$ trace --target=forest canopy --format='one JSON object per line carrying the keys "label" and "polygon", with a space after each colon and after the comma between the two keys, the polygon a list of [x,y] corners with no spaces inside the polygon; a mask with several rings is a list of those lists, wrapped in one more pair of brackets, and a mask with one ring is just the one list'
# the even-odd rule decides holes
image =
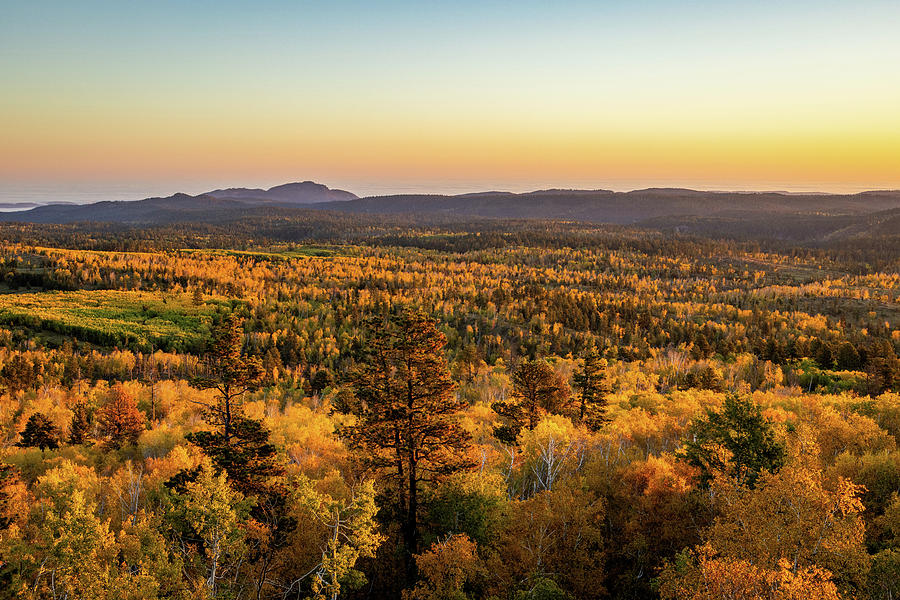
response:
{"label": "forest canopy", "polygon": [[145,228],[89,224],[51,226],[5,225],[0,254],[0,598],[132,598],[495,600],[554,599],[891,599],[900,591],[900,250],[887,237],[833,246],[760,239],[693,237],[629,228],[540,221],[506,222],[324,215],[319,220]]}

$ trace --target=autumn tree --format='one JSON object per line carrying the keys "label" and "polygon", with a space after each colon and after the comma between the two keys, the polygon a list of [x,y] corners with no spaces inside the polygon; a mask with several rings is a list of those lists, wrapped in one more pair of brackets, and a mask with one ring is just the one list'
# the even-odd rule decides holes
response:
{"label": "autumn tree", "polygon": [[365,583],[365,577],[356,567],[358,559],[374,557],[377,549],[385,537],[379,533],[375,517],[377,511],[374,483],[371,479],[351,490],[347,498],[335,497],[315,490],[308,479],[302,477],[298,487],[299,502],[317,522],[323,526],[326,533],[320,547],[321,561],[309,571],[312,577],[311,588],[313,600],[337,600],[342,589],[353,589]]}
{"label": "autumn tree", "polygon": [[[0,585],[0,598],[109,598],[110,566],[114,563],[115,539],[109,527],[109,521],[98,515],[98,506],[86,477],[92,470],[64,460],[56,467],[45,471],[33,484],[32,506],[25,508],[28,523],[21,531],[21,536],[12,547],[0,548],[5,574],[12,575],[12,580]],[[4,536],[0,535],[0,545],[6,545]]]}
{"label": "autumn tree", "polygon": [[128,444],[134,444],[146,427],[146,419],[137,407],[134,397],[120,384],[112,388],[107,402],[97,411],[97,422],[100,435],[105,439],[108,446],[116,449]]}
{"label": "autumn tree", "polygon": [[664,599],[736,597],[782,600],[851,597],[864,587],[869,564],[864,538],[863,505],[859,498],[863,488],[842,477],[830,482],[820,471],[818,450],[805,431],[792,438],[788,462],[777,472],[761,471],[754,488],[720,473],[711,483],[719,513],[703,544],[670,565],[663,573],[660,593]]}
{"label": "autumn tree", "polygon": [[21,447],[36,447],[42,450],[58,448],[61,435],[58,427],[50,421],[48,417],[42,413],[36,412],[30,416],[24,429],[21,434],[21,440],[17,445]]}
{"label": "autumn tree", "polygon": [[605,524],[606,509],[603,500],[591,492],[567,486],[552,490],[543,491],[526,500],[512,502],[507,526],[499,537],[499,554],[489,560],[488,567],[498,581],[506,587],[526,592],[546,579],[551,580],[574,598],[589,600],[606,596],[603,583],[604,579],[605,546],[603,531]]}
{"label": "autumn tree", "polygon": [[407,583],[415,582],[414,555],[419,551],[419,494],[422,483],[438,481],[451,474],[473,466],[466,454],[471,437],[454,419],[463,406],[457,396],[443,352],[446,341],[433,319],[410,308],[369,321],[369,333],[365,354],[352,378],[357,422],[342,431],[364,466],[381,474],[394,496],[393,507],[399,519],[404,555]]}
{"label": "autumn tree", "polygon": [[21,486],[18,470],[14,466],[0,462],[0,531],[6,529],[10,524],[16,520],[16,516],[17,508],[14,501],[16,495],[14,488]]}
{"label": "autumn tree", "polygon": [[495,429],[495,437],[507,443],[514,443],[522,428],[534,429],[544,414],[561,410],[568,401],[568,386],[545,360],[524,361],[515,371],[512,378],[513,388],[511,398],[493,403],[492,407],[504,422]]}
{"label": "autumn tree", "polygon": [[696,418],[691,424],[686,435],[681,457],[700,470],[700,482],[705,485],[718,473],[724,473],[740,483],[752,486],[762,471],[775,471],[783,464],[785,452],[783,445],[776,440],[774,430],[762,415],[760,409],[752,400],[740,398],[732,394],[726,396],[721,412],[708,410],[706,416]]}
{"label": "autumn tree", "polygon": [[194,480],[186,482],[181,492],[174,495],[170,518],[182,546],[188,550],[189,561],[211,597],[216,598],[222,591],[220,582],[234,579],[236,570],[246,557],[246,536],[240,525],[246,516],[246,505],[241,494],[229,486],[224,473],[216,474],[211,464],[207,461],[200,465]]}
{"label": "autumn tree", "polygon": [[477,552],[477,545],[464,534],[450,535],[444,540],[436,542],[426,551],[416,556],[419,574],[419,580],[414,589],[404,591],[402,600],[464,600],[470,597],[467,593],[467,588],[476,580],[485,576],[485,571]]}
{"label": "autumn tree", "polygon": [[583,357],[583,366],[574,376],[575,385],[580,391],[578,420],[592,430],[597,430],[607,421],[606,412],[608,386],[606,382],[606,361],[602,357],[596,346],[591,345]]}

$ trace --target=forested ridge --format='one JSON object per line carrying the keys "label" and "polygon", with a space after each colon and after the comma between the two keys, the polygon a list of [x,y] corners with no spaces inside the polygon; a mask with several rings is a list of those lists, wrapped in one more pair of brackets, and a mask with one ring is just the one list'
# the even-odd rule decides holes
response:
{"label": "forested ridge", "polygon": [[173,224],[145,227],[105,224],[0,224],[0,585],[1,598],[402,598],[406,600],[825,598],[892,599],[900,592],[900,252],[894,233],[800,244],[773,237],[696,235],[574,222],[328,214],[277,216],[220,224]]}

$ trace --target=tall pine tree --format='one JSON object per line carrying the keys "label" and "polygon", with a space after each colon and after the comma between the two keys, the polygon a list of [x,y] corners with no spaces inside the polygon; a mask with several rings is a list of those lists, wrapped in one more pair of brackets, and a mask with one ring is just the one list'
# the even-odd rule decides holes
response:
{"label": "tall pine tree", "polygon": [[[296,519],[290,515],[289,492],[284,481],[285,470],[276,448],[269,440],[269,431],[261,421],[245,417],[243,409],[243,397],[246,392],[259,388],[264,375],[261,360],[243,354],[243,323],[233,312],[214,328],[206,357],[207,373],[205,377],[194,379],[195,386],[216,391],[214,402],[197,402],[204,407],[204,417],[211,430],[188,433],[185,438],[199,447],[211,460],[217,470],[225,472],[232,487],[253,500],[252,517],[266,529],[265,542],[254,548],[249,557],[257,564],[257,584],[260,589],[264,585],[275,554],[287,544],[289,535],[296,527]],[[170,486],[179,490],[198,477],[196,471],[183,471],[169,482]]]}
{"label": "tall pine tree", "polygon": [[601,356],[596,346],[591,345],[584,355],[582,368],[574,376],[575,385],[580,390],[579,421],[593,431],[597,430],[607,421],[606,412],[608,386],[606,382],[606,361]]}
{"label": "tall pine tree", "polygon": [[216,399],[212,402],[196,402],[205,408],[205,418],[208,423],[218,430],[223,438],[222,443],[227,446],[231,444],[236,423],[243,415],[242,407],[244,393],[258,388],[263,378],[262,362],[258,358],[242,355],[243,337],[243,321],[236,313],[231,313],[213,328],[212,335],[205,357],[206,374],[193,380],[192,384],[201,389],[212,389],[216,391]]}
{"label": "tall pine tree", "polygon": [[369,322],[370,334],[364,356],[352,380],[356,401],[352,410],[358,417],[356,424],[345,428],[343,432],[365,466],[379,473],[393,496],[393,507],[399,520],[408,584],[415,581],[414,555],[419,551],[418,519],[422,484],[437,481],[451,474],[475,466],[465,454],[470,444],[470,436],[454,419],[464,405],[456,395],[448,366],[443,354],[446,338],[436,327],[436,322],[418,311],[408,309]]}

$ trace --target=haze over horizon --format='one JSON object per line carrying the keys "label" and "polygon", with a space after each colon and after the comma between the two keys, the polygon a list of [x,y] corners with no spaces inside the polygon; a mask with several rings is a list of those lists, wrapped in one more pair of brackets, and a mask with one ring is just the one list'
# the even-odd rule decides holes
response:
{"label": "haze over horizon", "polygon": [[674,2],[658,0],[639,7],[623,3],[516,4],[460,2],[450,6],[389,2],[374,8],[367,3],[209,2],[109,6],[105,3],[6,3],[0,30],[0,127],[7,143],[0,145],[0,202],[52,199],[75,201],[122,200],[227,187],[269,187],[291,181],[312,180],[362,195],[411,192],[458,193],[491,190],[526,191],[545,188],[604,188],[618,191],[651,187],[683,187],[705,190],[767,190],[841,192],[900,188],[900,80],[892,76],[900,62],[900,4],[878,0],[855,2]]}

